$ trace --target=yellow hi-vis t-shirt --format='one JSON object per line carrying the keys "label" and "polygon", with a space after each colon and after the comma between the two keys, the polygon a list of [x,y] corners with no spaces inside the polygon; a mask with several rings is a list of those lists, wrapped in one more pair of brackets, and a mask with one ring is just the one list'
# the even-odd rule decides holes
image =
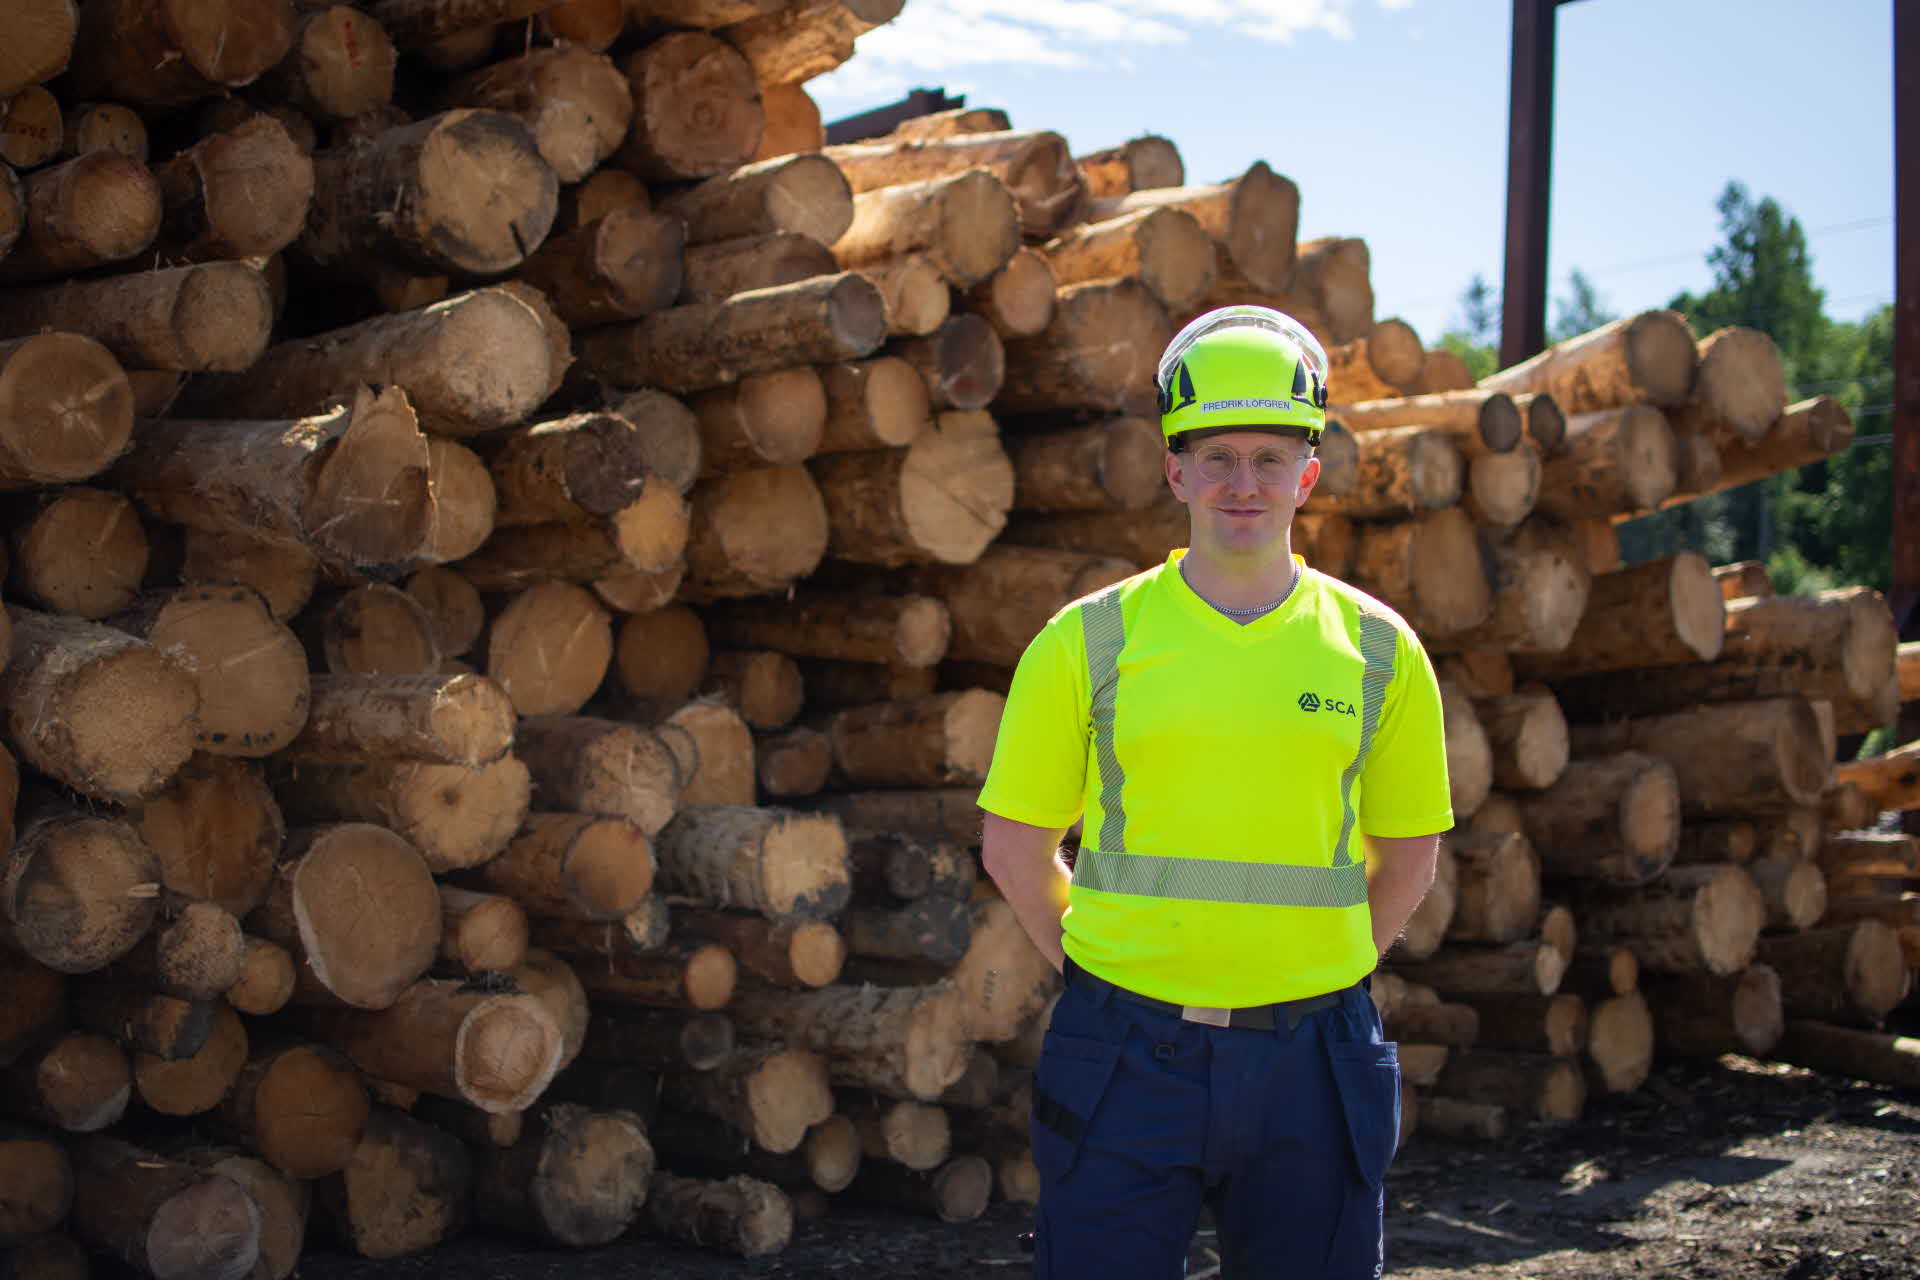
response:
{"label": "yellow hi-vis t-shirt", "polygon": [[1064,923],[1065,952],[1083,967],[1128,989],[1179,1004],[1237,1008],[1318,994],[1351,985],[1375,967],[1362,836],[1409,837],[1443,832],[1452,826],[1440,696],[1430,660],[1405,621],[1377,599],[1303,564],[1296,589],[1279,608],[1243,627],[1198,598],[1179,573],[1177,550],[1166,563],[1068,605],[1030,642],[1011,685],[980,807],[1002,817],[1046,828],[1065,828],[1084,813],[1084,831]]}

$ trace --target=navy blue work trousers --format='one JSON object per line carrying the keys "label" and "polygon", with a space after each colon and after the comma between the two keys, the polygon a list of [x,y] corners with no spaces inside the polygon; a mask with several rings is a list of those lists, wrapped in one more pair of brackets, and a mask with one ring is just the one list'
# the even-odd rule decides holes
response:
{"label": "navy blue work trousers", "polygon": [[1040,1280],[1174,1280],[1182,1275],[1203,1203],[1214,1212],[1224,1280],[1375,1280],[1383,1271],[1383,1177],[1397,1144],[1401,1076],[1394,1044],[1385,1041],[1372,999],[1359,987],[1290,1028],[1282,1015],[1272,1031],[1211,1027],[1070,982],[1050,1022],[1034,1084],[1033,1156],[1042,1180],[1035,1227],[1035,1276]]}

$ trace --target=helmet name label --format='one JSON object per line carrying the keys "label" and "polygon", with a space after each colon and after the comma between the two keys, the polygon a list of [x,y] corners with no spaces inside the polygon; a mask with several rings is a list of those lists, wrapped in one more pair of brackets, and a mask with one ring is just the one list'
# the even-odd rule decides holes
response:
{"label": "helmet name label", "polygon": [[1203,401],[1200,406],[1202,413],[1221,412],[1250,409],[1268,409],[1281,412],[1290,411],[1293,407],[1293,401],[1282,399],[1252,398]]}

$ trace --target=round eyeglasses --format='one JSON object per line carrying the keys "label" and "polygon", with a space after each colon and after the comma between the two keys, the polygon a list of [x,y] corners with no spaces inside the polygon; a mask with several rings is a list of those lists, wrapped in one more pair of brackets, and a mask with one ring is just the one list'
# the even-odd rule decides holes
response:
{"label": "round eyeglasses", "polygon": [[1189,451],[1200,477],[1210,483],[1223,482],[1233,476],[1242,458],[1250,461],[1254,476],[1261,484],[1272,485],[1287,483],[1292,477],[1292,470],[1310,455],[1297,455],[1280,448],[1261,448],[1250,455],[1242,454],[1227,445],[1201,443]]}

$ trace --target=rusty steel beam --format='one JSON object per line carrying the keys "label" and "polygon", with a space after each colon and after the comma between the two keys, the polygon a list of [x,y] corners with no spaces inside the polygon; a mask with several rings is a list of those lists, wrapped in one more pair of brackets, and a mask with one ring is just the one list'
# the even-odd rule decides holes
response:
{"label": "rusty steel beam", "polygon": [[1903,639],[1920,638],[1920,521],[1920,0],[1894,0],[1895,263],[1893,438],[1893,492],[1891,605]]}
{"label": "rusty steel beam", "polygon": [[1502,368],[1516,364],[1543,349],[1545,342],[1549,209],[1554,81],[1556,0],[1513,0],[1510,81],[1509,147],[1500,358]]}

